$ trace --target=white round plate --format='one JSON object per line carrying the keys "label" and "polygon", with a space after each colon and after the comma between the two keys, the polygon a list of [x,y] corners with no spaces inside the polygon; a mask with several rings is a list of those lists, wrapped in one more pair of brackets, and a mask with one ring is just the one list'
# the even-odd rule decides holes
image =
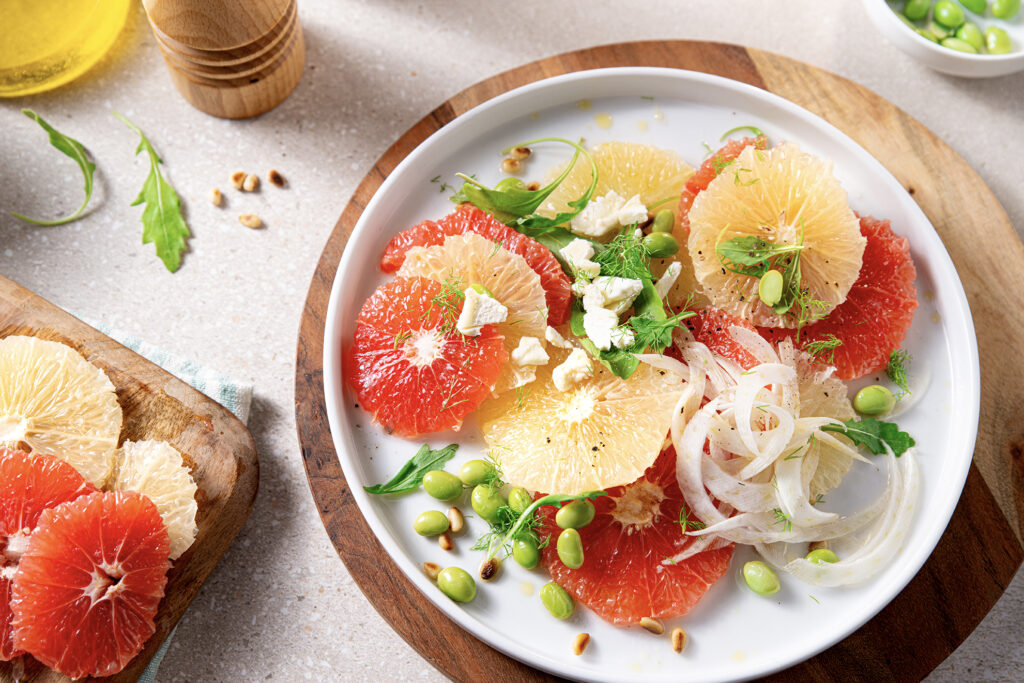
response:
{"label": "white round plate", "polygon": [[[324,376],[327,410],[334,443],[351,492],[381,543],[424,596],[468,632],[516,659],[564,677],[598,681],[720,681],[750,678],[788,667],[836,643],[876,614],[912,579],[936,545],[957,503],[971,462],[979,410],[978,354],[969,308],[959,278],[937,234],[914,202],[884,167],[839,130],[794,104],[759,89],[722,78],[680,70],[652,68],[617,68],[580,72],[533,83],[490,100],[448,124],[413,151],[386,180],[362,214],[347,245],[332,288],[325,330]],[[857,212],[891,220],[895,231],[909,238],[918,276],[919,307],[904,347],[913,352],[914,406],[899,417],[901,427],[916,437],[923,477],[918,516],[902,551],[884,571],[862,586],[842,589],[815,588],[783,576],[784,589],[770,599],[757,596],[743,585],[738,570],[752,552],[739,548],[727,573],[689,614],[670,623],[684,625],[691,639],[683,655],[672,653],[667,637],[657,637],[639,628],[614,628],[583,607],[566,623],[548,616],[536,593],[549,580],[544,570],[527,571],[508,560],[498,581],[480,585],[476,600],[463,606],[444,597],[420,569],[424,561],[460,566],[475,575],[483,553],[469,550],[472,540],[485,531],[483,521],[472,517],[451,554],[412,532],[412,520],[422,510],[447,508],[420,491],[400,498],[370,496],[361,487],[387,481],[424,441],[436,446],[456,441],[462,446],[448,470],[484,453],[477,425],[469,419],[462,429],[411,442],[385,434],[360,407],[342,375],[341,352],[351,344],[358,310],[374,289],[389,279],[378,270],[379,257],[391,236],[425,219],[437,219],[454,209],[448,198],[457,172],[474,173],[488,186],[500,180],[501,148],[541,136],[585,137],[588,145],[613,140],[643,142],[674,150],[696,166],[724,132],[738,125],[757,125],[774,141],[789,140],[831,161]],[[868,499],[884,485],[885,465],[857,467],[824,507],[841,511]],[[567,146],[538,145],[524,177],[539,180],[548,167],[569,157]],[[582,630],[592,634],[591,646],[582,657],[571,654],[572,639]],[[611,127],[598,126],[597,115],[611,115]]]}

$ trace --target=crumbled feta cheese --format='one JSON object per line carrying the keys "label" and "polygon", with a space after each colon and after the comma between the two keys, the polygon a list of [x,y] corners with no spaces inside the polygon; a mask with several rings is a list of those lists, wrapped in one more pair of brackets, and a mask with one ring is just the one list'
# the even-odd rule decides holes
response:
{"label": "crumbled feta cheese", "polygon": [[643,288],[642,280],[617,277],[599,276],[588,285],[584,292],[583,298],[584,310],[589,311],[600,308],[607,308],[619,315],[630,307]]}
{"label": "crumbled feta cheese", "polygon": [[576,234],[596,238],[602,238],[606,236],[612,231],[622,226],[626,226],[647,220],[647,210],[637,195],[627,200],[612,190],[602,196],[591,200],[584,209],[570,221],[570,230]]}
{"label": "crumbled feta cheese", "polygon": [[674,260],[666,269],[655,285],[655,289],[660,298],[664,300],[678,278],[681,272],[682,266],[680,262]]}
{"label": "crumbled feta cheese", "polygon": [[596,347],[601,350],[609,350],[612,344],[611,337],[612,332],[618,325],[618,315],[613,311],[603,308],[595,308],[584,313],[583,324],[587,336]]}
{"label": "crumbled feta cheese", "polygon": [[593,373],[590,358],[583,349],[574,349],[567,359],[553,370],[552,380],[558,390],[564,392],[568,391],[584,380],[592,376]]}
{"label": "crumbled feta cheese", "polygon": [[538,338],[530,336],[526,336],[521,338],[517,347],[511,352],[511,360],[513,365],[519,368],[526,366],[536,366],[548,364],[549,356]]}
{"label": "crumbled feta cheese", "polygon": [[509,309],[495,299],[485,294],[481,294],[474,289],[468,288],[464,291],[465,297],[464,304],[456,325],[457,331],[466,336],[478,336],[484,325],[506,321]]}
{"label": "crumbled feta cheese", "polygon": [[545,333],[545,337],[546,341],[554,346],[565,349],[572,349],[575,347],[563,337],[555,328],[548,326]]}
{"label": "crumbled feta cheese", "polygon": [[633,344],[635,340],[635,333],[631,328],[624,326],[619,326],[612,330],[610,334],[611,342],[615,347],[622,349],[626,348]]}
{"label": "crumbled feta cheese", "polygon": [[592,279],[600,274],[600,265],[590,260],[595,254],[594,246],[588,241],[581,239],[575,239],[560,250],[560,254],[577,277],[583,275],[587,279]]}

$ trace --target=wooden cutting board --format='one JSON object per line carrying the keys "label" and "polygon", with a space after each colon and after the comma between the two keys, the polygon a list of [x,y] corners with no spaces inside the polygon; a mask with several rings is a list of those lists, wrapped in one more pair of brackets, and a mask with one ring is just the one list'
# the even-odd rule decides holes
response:
{"label": "wooden cutting board", "polygon": [[[156,619],[156,631],[143,650],[119,675],[98,680],[120,683],[136,681],[172,630],[247,519],[256,495],[260,468],[254,442],[247,428],[227,409],[152,363],[7,278],[0,276],[0,339],[12,335],[31,335],[68,344],[105,372],[115,386],[124,417],[121,440],[166,439],[182,453],[198,487],[198,535],[192,547],[173,564]],[[52,683],[72,680],[33,663],[26,666],[26,680]],[[0,683],[15,681],[11,663],[0,662]]]}
{"label": "wooden cutting board", "polygon": [[976,173],[951,148],[896,106],[853,82],[801,62],[762,51],[726,44],[690,41],[619,43],[558,55],[499,74],[457,94],[421,120],[390,147],[361,182],[327,242],[309,290],[298,342],[296,386],[297,425],[308,479],[325,526],[340,556],[368,599],[400,635],[427,660],[454,680],[553,680],[549,676],[505,656],[466,633],[426,601],[398,569],[367,526],[351,496],[334,449],[325,412],[322,367],[324,321],[330,289],[347,239],[369,199],[401,160],[423,140],[462,113],[499,94],[540,79],[587,69],[626,66],[676,67],[723,76],[773,92],[817,114],[849,135],[887,167],[921,206],[941,236],[962,278],[974,316],[980,350],[982,379],[981,419],[974,461],[956,511],[936,550],[914,580],[878,615],[852,635],[816,657],[774,676],[769,680],[858,681],[917,681],[924,677],[962,643],[1000,597],[1024,559],[1024,364],[1018,358],[1024,336],[1024,310],[1018,296],[1024,289],[1024,249],[1000,204]]}

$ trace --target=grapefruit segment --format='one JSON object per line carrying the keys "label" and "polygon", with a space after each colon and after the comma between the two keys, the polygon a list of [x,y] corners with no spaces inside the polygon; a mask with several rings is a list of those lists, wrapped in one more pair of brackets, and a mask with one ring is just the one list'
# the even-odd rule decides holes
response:
{"label": "grapefruit segment", "polygon": [[733,360],[745,369],[749,369],[758,364],[756,358],[732,337],[729,331],[731,326],[739,326],[752,330],[756,328],[746,321],[714,307],[708,307],[696,311],[696,315],[685,320],[684,323],[693,335],[695,340],[706,345],[714,354]]}
{"label": "grapefruit segment", "polygon": [[14,578],[12,603],[15,643],[45,665],[72,678],[109,676],[118,673],[137,655],[154,632],[156,611],[164,593],[168,567],[168,535],[156,506],[145,496],[131,492],[92,493],[43,512]]}
{"label": "grapefruit segment", "polygon": [[[580,530],[585,560],[580,569],[570,570],[558,558],[554,537],[542,551],[545,565],[554,580],[603,619],[617,625],[631,625],[646,617],[667,619],[686,614],[726,571],[733,551],[732,546],[703,552],[673,564],[663,562],[681,552],[694,540],[684,535],[681,523],[685,506],[675,475],[675,452],[670,449],[664,451],[640,479],[634,483],[607,490],[608,495],[594,499],[596,515],[592,523]],[[555,537],[559,531],[554,519],[557,508],[548,506],[539,508],[547,529]]]}
{"label": "grapefruit segment", "polygon": [[720,149],[702,162],[699,168],[687,181],[681,193],[680,200],[676,212],[678,219],[678,230],[681,237],[680,244],[686,244],[690,229],[689,211],[697,195],[708,187],[711,181],[733,162],[742,150],[750,145],[759,150],[764,150],[767,146],[767,138],[763,136],[755,138],[746,137],[736,140],[730,140]]}

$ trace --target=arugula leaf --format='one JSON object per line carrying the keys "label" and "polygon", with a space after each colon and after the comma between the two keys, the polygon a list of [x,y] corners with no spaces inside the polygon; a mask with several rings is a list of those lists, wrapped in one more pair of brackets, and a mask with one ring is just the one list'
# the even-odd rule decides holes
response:
{"label": "arugula leaf", "polygon": [[76,211],[65,217],[49,221],[31,218],[18,213],[11,212],[13,216],[21,220],[40,226],[56,226],[65,224],[73,221],[80,217],[90,200],[93,189],[93,175],[96,167],[94,163],[87,158],[86,150],[80,142],[61,133],[51,126],[34,111],[26,108],[21,110],[23,114],[35,121],[47,132],[50,144],[55,148],[72,159],[77,163],[83,174],[85,194],[84,201]]}
{"label": "arugula leaf", "polygon": [[164,178],[159,168],[162,161],[143,132],[119,113],[114,112],[115,116],[140,135],[140,143],[136,150],[136,155],[143,151],[147,152],[150,163],[150,172],[138,196],[131,206],[145,203],[141,220],[144,226],[142,244],[155,243],[157,256],[161,259],[168,270],[174,273],[180,266],[181,254],[186,248],[186,240],[191,234],[181,213],[180,199],[176,191]]}
{"label": "arugula leaf", "polygon": [[388,482],[363,488],[370,494],[403,494],[415,490],[421,485],[424,475],[433,470],[441,468],[446,463],[453,458],[458,448],[458,444],[451,444],[435,451],[425,444],[417,452]]}
{"label": "arugula leaf", "polygon": [[800,298],[801,276],[800,253],[799,251],[786,258],[785,268],[782,273],[783,285],[781,298],[772,308],[776,314],[783,315],[790,311]]}
{"label": "arugula leaf", "polygon": [[570,328],[572,332],[586,351],[605,366],[616,376],[624,379],[629,377],[639,365],[639,361],[634,354],[628,351],[614,347],[606,350],[600,350],[586,335],[583,323],[584,312],[580,300],[576,299],[572,305],[570,320]]}
{"label": "arugula leaf", "polygon": [[914,439],[908,434],[899,430],[898,424],[876,420],[874,417],[859,421],[853,419],[846,421],[841,425],[833,424],[827,424],[821,427],[821,431],[828,431],[842,434],[857,444],[866,447],[873,455],[881,455],[886,453],[885,444],[889,447],[898,458],[911,447],[915,445]]}
{"label": "arugula leaf", "polygon": [[803,249],[803,245],[778,245],[756,236],[740,236],[724,241],[719,241],[716,246],[717,255],[723,267],[738,274],[754,277],[762,277],[772,265],[772,259],[793,252],[798,253]]}

